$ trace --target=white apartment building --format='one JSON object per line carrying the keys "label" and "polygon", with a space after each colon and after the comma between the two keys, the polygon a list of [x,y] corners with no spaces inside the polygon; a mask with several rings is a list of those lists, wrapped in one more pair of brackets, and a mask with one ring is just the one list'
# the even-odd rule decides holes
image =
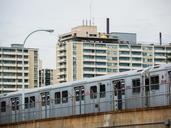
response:
{"label": "white apartment building", "polygon": [[119,42],[118,38],[110,38],[104,34],[97,32],[97,26],[78,26],[80,27],[73,28],[70,33],[64,34],[59,36],[59,39],[57,44],[56,57],[57,70],[58,82],[64,82],[76,80],[80,80],[86,78],[98,76],[116,72],[120,72],[137,69],[159,64],[166,63],[167,53],[171,52],[171,45],[161,45],[163,46],[157,45],[147,44],[125,43],[117,43]]}
{"label": "white apartment building", "polygon": [[[14,44],[10,46],[12,47],[0,47],[0,93],[5,93],[20,90],[22,87],[22,45],[20,44]],[[24,48],[24,78],[25,88],[32,88],[37,87],[38,83],[38,49],[32,48]]]}

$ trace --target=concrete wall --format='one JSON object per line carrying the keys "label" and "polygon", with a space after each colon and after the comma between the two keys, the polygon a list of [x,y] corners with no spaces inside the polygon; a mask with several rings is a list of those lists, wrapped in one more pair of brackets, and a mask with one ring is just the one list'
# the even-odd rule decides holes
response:
{"label": "concrete wall", "polygon": [[23,122],[14,124],[0,125],[0,128],[49,128],[99,128],[103,127],[106,128],[118,128],[116,127],[125,128],[171,128],[171,126],[167,126],[163,123],[169,119],[171,120],[171,106],[166,106],[168,107],[161,107],[145,109],[131,110],[117,112],[103,113],[97,113],[85,115],[78,116],[74,116],[59,118],[54,118],[42,120],[38,120],[27,122]]}

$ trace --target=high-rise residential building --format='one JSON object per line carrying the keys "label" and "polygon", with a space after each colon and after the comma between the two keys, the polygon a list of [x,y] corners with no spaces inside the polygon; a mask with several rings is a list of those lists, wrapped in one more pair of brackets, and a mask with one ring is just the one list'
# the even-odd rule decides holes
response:
{"label": "high-rise residential building", "polygon": [[39,70],[39,85],[40,87],[45,86],[51,85],[56,83],[53,82],[54,76],[53,78],[54,72],[53,74],[53,69],[43,69]]}
{"label": "high-rise residential building", "polygon": [[[22,44],[12,44],[11,47],[0,47],[0,93],[12,92],[13,91],[20,90],[22,87],[22,53]],[[24,48],[24,82],[25,88],[32,88],[37,87],[38,83],[38,49],[32,48]]]}
{"label": "high-rise residential building", "polygon": [[59,36],[59,40],[58,40],[56,53],[57,77],[59,83],[68,81],[79,80],[86,78],[92,77],[99,76],[115,72],[120,72],[137,69],[159,64],[166,63],[167,53],[171,52],[171,45],[164,45],[160,46],[160,45],[145,44],[127,43],[129,42],[123,43],[118,43],[120,42],[117,36],[112,37],[104,34],[105,33],[97,33],[97,26],[78,26],[80,27],[73,28],[70,33],[67,33]]}

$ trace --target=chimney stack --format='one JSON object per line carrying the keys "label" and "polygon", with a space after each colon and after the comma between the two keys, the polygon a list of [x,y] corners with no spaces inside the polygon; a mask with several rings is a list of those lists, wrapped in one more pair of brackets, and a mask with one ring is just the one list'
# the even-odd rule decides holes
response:
{"label": "chimney stack", "polygon": [[106,21],[106,32],[108,35],[110,30],[109,29],[109,18],[107,18]]}

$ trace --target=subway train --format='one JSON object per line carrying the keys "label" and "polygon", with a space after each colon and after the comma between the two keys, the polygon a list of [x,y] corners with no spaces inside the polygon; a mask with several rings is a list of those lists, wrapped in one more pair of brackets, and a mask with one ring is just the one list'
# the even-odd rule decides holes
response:
{"label": "subway train", "polygon": [[[24,121],[28,121],[40,119],[78,115],[92,113],[114,111],[139,108],[160,106],[171,105],[171,64],[164,64],[139,70],[134,70],[125,72],[110,74],[82,80],[51,85],[43,87],[21,91],[14,92],[0,95],[0,124],[12,123],[17,122]],[[21,97],[24,96],[24,98]]]}

